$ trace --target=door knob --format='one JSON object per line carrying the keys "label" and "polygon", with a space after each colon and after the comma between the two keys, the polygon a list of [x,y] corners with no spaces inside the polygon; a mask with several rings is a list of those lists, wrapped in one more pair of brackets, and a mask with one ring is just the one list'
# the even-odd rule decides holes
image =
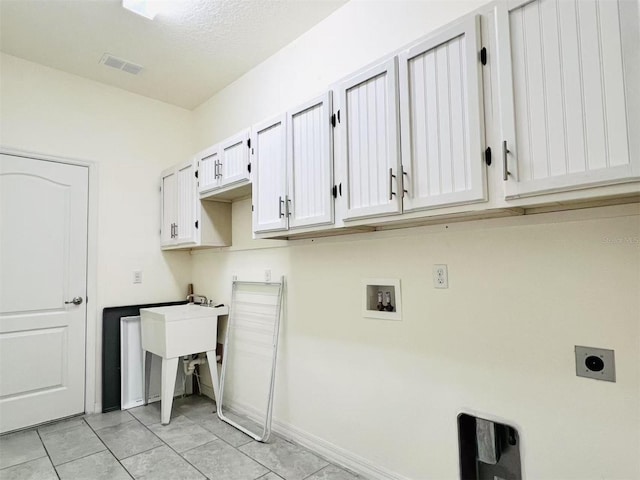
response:
{"label": "door knob", "polygon": [[70,304],[79,305],[83,303],[83,298],[79,296],[76,296],[78,297],[74,297],[71,301],[66,301],[63,303],[67,304]]}

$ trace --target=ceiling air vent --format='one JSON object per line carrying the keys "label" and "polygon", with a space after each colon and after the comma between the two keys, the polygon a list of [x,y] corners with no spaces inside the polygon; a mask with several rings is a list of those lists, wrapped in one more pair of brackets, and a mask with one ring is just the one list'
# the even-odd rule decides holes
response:
{"label": "ceiling air vent", "polygon": [[124,71],[131,74],[136,75],[142,71],[143,67],[141,66],[113,56],[112,54],[105,53],[100,60],[99,64],[100,63],[113,68]]}

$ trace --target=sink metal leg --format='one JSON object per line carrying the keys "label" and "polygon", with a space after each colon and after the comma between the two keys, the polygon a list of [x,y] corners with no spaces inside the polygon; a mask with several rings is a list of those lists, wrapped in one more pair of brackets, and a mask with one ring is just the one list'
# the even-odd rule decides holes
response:
{"label": "sink metal leg", "polygon": [[153,353],[149,351],[144,351],[145,355],[143,356],[144,366],[144,405],[148,404],[149,397],[150,377],[152,361]]}
{"label": "sink metal leg", "polygon": [[219,382],[217,364],[216,358],[216,354],[215,350],[207,351],[206,354],[209,367],[210,373],[216,404],[220,403],[219,402]]}
{"label": "sink metal leg", "polygon": [[164,425],[169,424],[170,420],[176,377],[179,358],[177,357],[168,359],[163,357],[162,362],[161,396],[161,423]]}

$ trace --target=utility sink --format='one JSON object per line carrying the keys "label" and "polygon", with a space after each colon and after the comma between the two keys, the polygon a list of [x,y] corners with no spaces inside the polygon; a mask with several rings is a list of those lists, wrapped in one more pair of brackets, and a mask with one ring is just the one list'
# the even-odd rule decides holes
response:
{"label": "utility sink", "polygon": [[169,424],[179,357],[205,352],[210,366],[211,378],[214,391],[214,396],[218,399],[219,384],[216,364],[217,326],[218,316],[229,314],[227,306],[215,308],[191,304],[140,309],[141,321],[141,338],[142,348],[145,353],[145,405],[148,401],[149,379],[153,354],[162,358],[161,415],[162,424]]}

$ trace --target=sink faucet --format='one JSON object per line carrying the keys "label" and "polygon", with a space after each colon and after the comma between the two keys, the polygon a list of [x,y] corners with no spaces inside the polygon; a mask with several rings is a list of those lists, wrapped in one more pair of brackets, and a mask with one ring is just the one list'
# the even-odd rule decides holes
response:
{"label": "sink faucet", "polygon": [[189,294],[185,299],[191,303],[203,305],[207,304],[208,301],[206,296],[202,295],[193,294]]}

